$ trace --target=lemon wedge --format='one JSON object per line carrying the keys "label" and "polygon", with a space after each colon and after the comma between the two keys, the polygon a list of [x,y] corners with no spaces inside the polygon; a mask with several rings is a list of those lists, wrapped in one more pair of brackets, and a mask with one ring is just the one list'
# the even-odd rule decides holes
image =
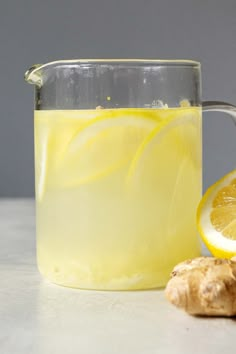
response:
{"label": "lemon wedge", "polygon": [[225,176],[208,189],[200,202],[197,213],[197,222],[199,231],[202,238],[205,243],[214,256],[230,258],[236,255],[236,169]]}

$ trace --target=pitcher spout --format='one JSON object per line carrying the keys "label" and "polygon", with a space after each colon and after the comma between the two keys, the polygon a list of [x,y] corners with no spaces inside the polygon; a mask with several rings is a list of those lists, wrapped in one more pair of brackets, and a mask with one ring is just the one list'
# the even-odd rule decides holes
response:
{"label": "pitcher spout", "polygon": [[35,64],[26,71],[24,77],[25,81],[29,83],[29,84],[33,84],[39,86],[39,88],[42,84],[42,72],[41,67],[42,69],[43,64]]}

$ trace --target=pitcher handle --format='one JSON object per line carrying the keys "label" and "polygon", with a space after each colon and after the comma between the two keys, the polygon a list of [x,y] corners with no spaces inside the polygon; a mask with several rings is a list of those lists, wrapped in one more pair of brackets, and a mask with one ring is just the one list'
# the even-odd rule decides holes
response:
{"label": "pitcher handle", "polygon": [[215,101],[206,101],[202,102],[202,108],[203,112],[214,111],[216,111],[226,113],[230,115],[235,125],[236,125],[236,106],[233,105],[225,102]]}

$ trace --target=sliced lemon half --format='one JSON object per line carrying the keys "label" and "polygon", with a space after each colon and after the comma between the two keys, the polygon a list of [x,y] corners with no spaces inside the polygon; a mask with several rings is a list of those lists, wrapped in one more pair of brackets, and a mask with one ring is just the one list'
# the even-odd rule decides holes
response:
{"label": "sliced lemon half", "polygon": [[214,256],[230,258],[236,255],[236,169],[225,176],[208,189],[200,202],[197,213],[197,222],[199,231],[202,238],[205,243]]}

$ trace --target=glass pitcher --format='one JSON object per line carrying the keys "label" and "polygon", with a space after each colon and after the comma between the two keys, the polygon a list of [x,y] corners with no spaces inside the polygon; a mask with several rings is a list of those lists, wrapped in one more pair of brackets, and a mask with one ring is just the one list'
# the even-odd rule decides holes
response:
{"label": "glass pitcher", "polygon": [[[63,60],[31,67],[26,74],[26,80],[35,85],[35,150],[37,249],[38,266],[41,273],[52,282],[66,286],[90,289],[122,290],[155,288],[164,286],[174,265],[183,260],[200,255],[200,244],[196,228],[196,209],[201,197],[202,183],[202,139],[201,124],[202,114],[200,62],[185,60]],[[221,110],[235,115],[234,106],[217,103],[205,103],[205,110]]]}

